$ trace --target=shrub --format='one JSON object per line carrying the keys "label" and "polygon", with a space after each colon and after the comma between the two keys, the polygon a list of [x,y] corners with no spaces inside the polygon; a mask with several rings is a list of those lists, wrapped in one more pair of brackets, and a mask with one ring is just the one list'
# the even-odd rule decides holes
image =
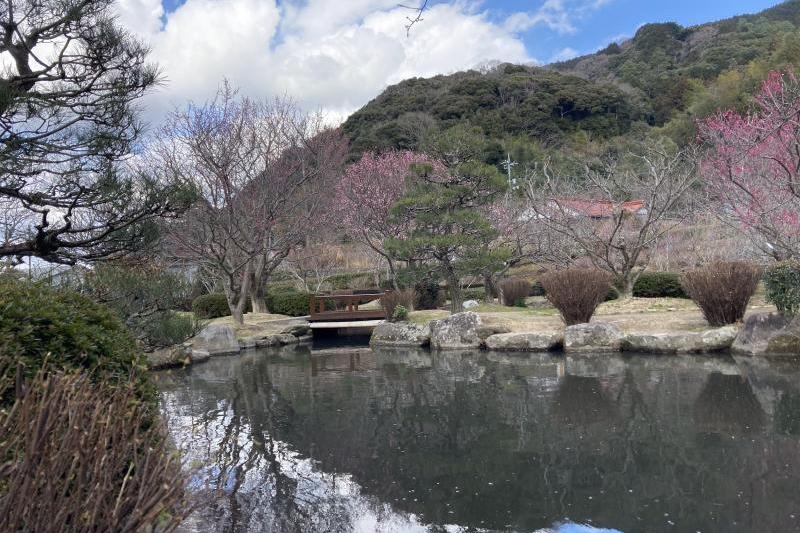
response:
{"label": "shrub", "polygon": [[230,316],[231,314],[226,295],[222,293],[213,293],[198,297],[192,303],[192,311],[198,319],[212,319],[221,317]]}
{"label": "shrub", "polygon": [[779,312],[792,316],[796,315],[800,309],[800,262],[794,261],[786,261],[771,266],[765,271],[764,278],[767,300],[776,305]]}
{"label": "shrub", "polygon": [[291,290],[289,291],[284,291],[268,293],[266,299],[267,308],[272,313],[296,317],[308,315],[310,310],[310,302],[311,294]]}
{"label": "shrub", "polygon": [[681,284],[680,274],[669,272],[643,272],[637,280],[633,288],[633,296],[644,298],[658,298],[662,297],[679,298],[689,298]]}
{"label": "shrub", "polygon": [[485,289],[482,287],[473,287],[471,288],[467,288],[462,290],[462,297],[464,301],[471,300],[481,301],[481,300],[485,299]]}
{"label": "shrub", "polygon": [[502,301],[505,306],[516,306],[520,300],[524,303],[524,299],[530,295],[531,289],[530,283],[525,280],[519,279],[506,279],[499,283],[502,295]]}
{"label": "shrub", "polygon": [[559,311],[567,326],[589,322],[597,307],[607,296],[612,287],[612,276],[606,272],[595,269],[579,268],[570,268],[565,270],[551,272],[541,276],[540,280],[545,290],[546,297]]}
{"label": "shrub", "polygon": [[445,296],[441,291],[438,282],[433,280],[424,280],[424,281],[417,283],[414,288],[417,295],[416,302],[416,309],[423,310],[430,310],[437,309],[445,303]]}
{"label": "shrub", "polygon": [[[3,459],[3,480],[0,486],[0,531],[34,531],[44,533],[79,531],[169,531],[178,525],[191,509],[184,487],[186,483],[178,455],[174,453],[163,426],[150,418],[148,410],[136,400],[136,385],[130,381],[124,384],[102,381],[93,384],[86,374],[40,371],[23,387],[26,392],[17,399],[13,408],[0,411],[0,455]],[[9,396],[9,391],[0,389],[0,395]],[[8,375],[8,365],[0,373]]]}
{"label": "shrub", "polygon": [[394,321],[404,321],[408,320],[409,312],[407,308],[402,305],[397,305],[392,313],[391,318]]}
{"label": "shrub", "polygon": [[537,280],[531,284],[530,296],[545,296],[545,291],[541,281]]}
{"label": "shrub", "polygon": [[761,274],[760,268],[755,265],[741,262],[717,262],[688,272],[683,275],[682,282],[684,289],[701,309],[704,316],[710,325],[717,327],[738,322],[743,318],[750,299],[757,287]]}
{"label": "shrub", "polygon": [[193,322],[189,317],[183,317],[175,314],[174,310],[184,307],[193,287],[183,277],[168,271],[160,265],[152,263],[135,263],[118,261],[113,263],[96,265],[92,271],[86,275],[84,286],[94,300],[111,308],[146,348],[153,348],[181,343],[196,332]]}
{"label": "shrub", "polygon": [[416,296],[414,289],[403,289],[385,293],[380,299],[380,303],[386,315],[386,317],[393,318],[396,308],[399,306],[404,308],[407,314],[409,310],[413,310]]}
{"label": "shrub", "polygon": [[[110,309],[72,291],[54,289],[41,284],[22,282],[4,278],[0,282],[0,350],[5,361],[23,365],[25,377],[32,378],[45,361],[52,370],[75,369],[85,370],[95,379],[102,379],[112,383],[134,380],[140,397],[155,406],[157,396],[146,374],[146,362],[140,353],[132,336],[119,319]],[[8,405],[14,398],[1,397],[0,405]]]}
{"label": "shrub", "polygon": [[198,323],[190,316],[170,311],[171,312],[160,313],[158,321],[148,321],[147,325],[143,332],[150,346],[155,347],[162,347],[176,345],[195,335],[198,331]]}

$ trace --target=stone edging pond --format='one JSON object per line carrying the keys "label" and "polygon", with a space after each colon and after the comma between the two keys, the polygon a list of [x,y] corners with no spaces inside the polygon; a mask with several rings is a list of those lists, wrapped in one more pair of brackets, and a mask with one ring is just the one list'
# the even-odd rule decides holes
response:
{"label": "stone edging pond", "polygon": [[522,352],[538,352],[563,351],[567,353],[611,353],[624,351],[659,354],[684,354],[711,353],[731,351],[743,355],[800,355],[800,324],[776,313],[762,313],[749,316],[742,325],[733,325],[697,332],[687,331],[652,333],[625,333],[613,324],[598,322],[570,326],[559,332],[512,332],[506,329],[484,325],[479,315],[473,312],[464,312],[422,325],[403,322],[388,322],[375,327],[371,341],[372,346],[428,346],[436,350],[467,349],[483,348],[495,351]]}

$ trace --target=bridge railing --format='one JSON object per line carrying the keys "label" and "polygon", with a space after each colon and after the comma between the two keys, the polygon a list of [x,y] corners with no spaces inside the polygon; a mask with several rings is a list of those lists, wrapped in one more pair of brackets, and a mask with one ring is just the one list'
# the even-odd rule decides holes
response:
{"label": "bridge railing", "polygon": [[387,318],[382,306],[376,309],[360,309],[359,306],[379,300],[387,292],[376,292],[360,294],[315,294],[310,299],[310,322],[329,321],[351,321],[385,319]]}

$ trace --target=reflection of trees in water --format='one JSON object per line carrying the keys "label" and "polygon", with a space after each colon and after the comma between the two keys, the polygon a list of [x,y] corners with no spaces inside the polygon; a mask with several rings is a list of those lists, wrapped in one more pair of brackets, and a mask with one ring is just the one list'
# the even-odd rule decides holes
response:
{"label": "reflection of trees in water", "polygon": [[795,436],[800,435],[800,393],[794,392],[784,392],[781,396],[776,409],[775,417],[776,429],[782,434]]}
{"label": "reflection of trees in water", "polygon": [[[543,361],[488,360],[483,354],[435,355],[432,368],[388,364],[385,373],[372,364],[356,364],[351,371],[338,364],[318,364],[313,377],[309,358],[285,361],[263,357],[238,366],[226,382],[214,381],[213,375],[189,380],[181,401],[198,407],[201,423],[212,425],[226,413],[220,456],[221,472],[233,472],[226,486],[239,489],[219,506],[231,513],[225,524],[269,523],[277,530],[344,530],[365,507],[353,508],[354,494],[339,495],[329,487],[343,478],[319,472],[351,473],[374,509],[380,501],[420,516],[423,521],[505,529],[507,524],[526,531],[546,526],[566,516],[634,532],[647,523],[652,531],[672,531],[664,513],[683,530],[715,531],[792,530],[787,513],[793,493],[770,500],[757,496],[756,489],[775,493],[776,477],[796,484],[800,477],[796,470],[765,469],[765,465],[794,464],[797,440],[774,443],[749,384],[687,365],[672,370],[666,363],[654,373],[647,365],[630,360],[620,374],[602,378],[566,376],[552,389],[556,373]],[[736,412],[753,439],[715,439],[709,428],[741,432],[744,425],[731,423]],[[228,402],[222,410],[208,398]],[[283,442],[303,456],[288,454]],[[305,456],[317,461],[313,472]]]}
{"label": "reflection of trees in water", "polygon": [[694,409],[694,420],[700,430],[713,432],[738,435],[759,432],[763,430],[765,422],[765,414],[747,379],[737,375],[727,375],[717,372],[712,372],[708,377],[704,386],[695,402]]}

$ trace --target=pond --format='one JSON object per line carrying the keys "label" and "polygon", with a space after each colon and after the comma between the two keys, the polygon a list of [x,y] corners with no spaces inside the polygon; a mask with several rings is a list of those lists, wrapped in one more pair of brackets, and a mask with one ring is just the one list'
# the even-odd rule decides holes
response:
{"label": "pond", "polygon": [[696,357],[520,355],[485,352],[432,353],[420,350],[328,349],[312,353],[308,348],[296,347],[215,358],[188,368],[157,375],[170,430],[195,470],[193,484],[216,487],[220,496],[198,510],[184,526],[185,531],[268,532],[411,531],[624,532],[800,532],[800,363],[722,357]]}

